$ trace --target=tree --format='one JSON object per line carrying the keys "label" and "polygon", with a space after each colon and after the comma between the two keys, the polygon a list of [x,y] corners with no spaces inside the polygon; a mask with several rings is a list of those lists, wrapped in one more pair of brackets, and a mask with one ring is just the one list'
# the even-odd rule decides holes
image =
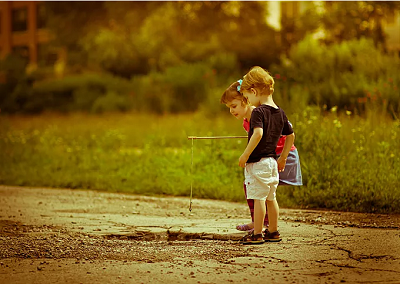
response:
{"label": "tree", "polygon": [[80,64],[85,65],[87,62],[87,55],[81,52],[80,42],[81,38],[91,31],[95,30],[106,22],[106,15],[105,2],[71,2],[63,1],[59,2],[45,1],[43,4],[47,13],[46,22],[46,26],[52,31],[55,36],[54,41],[51,43],[54,45],[67,47],[69,62],[73,64]]}
{"label": "tree", "polygon": [[[283,11],[281,19],[281,28],[282,48],[282,52],[287,55],[292,45],[297,43],[306,37],[307,34],[314,33],[319,28],[320,24],[320,15],[316,6],[313,2],[302,2],[304,3],[296,2],[283,2],[282,7]],[[284,10],[289,9],[288,5],[293,5],[292,9],[298,12],[300,4],[307,5],[307,9],[301,13],[292,13],[295,14],[289,17]]]}
{"label": "tree", "polygon": [[247,69],[253,65],[261,65],[267,67],[278,60],[280,47],[277,41],[276,33],[265,21],[267,10],[264,2],[223,2],[207,1],[197,2],[191,1],[181,2],[46,2],[49,12],[49,24],[57,37],[57,42],[67,47],[69,56],[79,55],[74,61],[93,68],[100,68],[120,76],[129,77],[135,74],[147,74],[150,70],[161,71],[168,67],[178,65],[184,62],[192,63],[204,60],[219,53],[235,54],[242,68]]}
{"label": "tree", "polygon": [[389,10],[399,10],[400,6],[400,2],[376,1],[350,1],[348,2],[326,2],[326,12],[322,18],[322,23],[326,32],[326,43],[339,43],[346,40],[359,39],[362,37],[368,38],[372,38],[376,46],[381,45],[385,48],[385,39],[386,37],[382,28],[382,21]]}

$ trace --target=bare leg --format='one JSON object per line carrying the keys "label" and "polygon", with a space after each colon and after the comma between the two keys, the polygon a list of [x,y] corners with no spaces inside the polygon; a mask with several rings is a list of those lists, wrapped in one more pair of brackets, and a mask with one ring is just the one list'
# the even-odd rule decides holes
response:
{"label": "bare leg", "polygon": [[266,210],[265,201],[261,200],[254,200],[254,234],[261,234],[262,232],[265,214],[266,214]]}
{"label": "bare leg", "polygon": [[[264,228],[267,228],[269,224],[268,217],[268,211],[266,208],[266,212],[264,220]],[[265,201],[266,207],[267,209],[267,201]]]}
{"label": "bare leg", "polygon": [[236,228],[239,230],[244,230],[239,228],[240,227],[247,227],[247,229],[253,229],[254,227],[254,200],[252,199],[247,199],[247,190],[246,185],[244,182],[243,186],[246,199],[247,203],[249,207],[251,218],[251,222],[246,224],[240,225],[239,224]]}
{"label": "bare leg", "polygon": [[268,200],[267,201],[267,205],[269,221],[269,230],[270,232],[274,232],[278,230],[278,226],[279,210],[279,206],[276,199],[272,201]]}
{"label": "bare leg", "polygon": [[247,199],[247,190],[245,182],[244,185],[244,190],[247,203],[248,204],[251,216],[252,222],[247,225],[249,225],[253,226],[254,220],[254,200],[252,199]]}

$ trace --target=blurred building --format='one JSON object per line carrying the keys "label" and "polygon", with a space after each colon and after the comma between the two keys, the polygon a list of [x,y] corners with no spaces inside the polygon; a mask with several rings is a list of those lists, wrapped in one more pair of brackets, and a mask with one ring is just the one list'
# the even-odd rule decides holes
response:
{"label": "blurred building", "polygon": [[65,53],[62,49],[52,48],[48,43],[52,40],[52,36],[46,27],[46,23],[45,19],[46,13],[44,5],[39,1],[0,1],[0,59],[4,59],[8,54],[12,53],[20,56],[26,59],[27,69],[28,72],[35,69],[39,66],[54,66],[57,61],[65,57]]}

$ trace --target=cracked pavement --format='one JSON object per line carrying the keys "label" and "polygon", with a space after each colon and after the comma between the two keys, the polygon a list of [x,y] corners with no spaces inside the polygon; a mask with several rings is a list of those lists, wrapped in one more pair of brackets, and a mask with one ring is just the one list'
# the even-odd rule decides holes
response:
{"label": "cracked pavement", "polygon": [[146,283],[151,281],[158,283],[248,283],[252,282],[289,283],[400,283],[400,215],[394,215],[308,210],[281,209],[279,225],[283,241],[279,243],[267,243],[255,246],[243,246],[237,242],[244,234],[235,230],[235,226],[249,221],[247,204],[243,203],[194,199],[192,204],[193,210],[189,212],[189,197],[152,197],[136,195],[79,190],[0,186],[0,279],[0,283]]}

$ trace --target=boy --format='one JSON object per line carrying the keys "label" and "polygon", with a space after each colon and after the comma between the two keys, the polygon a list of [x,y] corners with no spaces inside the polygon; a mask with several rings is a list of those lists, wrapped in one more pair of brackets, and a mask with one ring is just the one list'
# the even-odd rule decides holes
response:
{"label": "boy", "polygon": [[[239,166],[245,168],[245,182],[247,189],[247,199],[254,199],[254,232],[250,235],[244,237],[243,244],[260,244],[266,241],[271,241],[276,242],[281,240],[278,228],[279,207],[276,198],[276,191],[279,181],[278,165],[276,159],[277,156],[275,150],[278,142],[281,135],[286,135],[286,140],[292,145],[294,141],[294,137],[293,130],[283,110],[278,107],[274,102],[272,96],[274,89],[274,81],[267,71],[257,66],[251,69],[244,77],[239,91],[248,99],[250,103],[256,107],[252,112],[250,120],[250,128],[248,134],[248,145],[239,159]],[[262,233],[264,218],[266,211],[265,200],[267,204],[269,220],[269,229],[265,231],[264,237]]]}

